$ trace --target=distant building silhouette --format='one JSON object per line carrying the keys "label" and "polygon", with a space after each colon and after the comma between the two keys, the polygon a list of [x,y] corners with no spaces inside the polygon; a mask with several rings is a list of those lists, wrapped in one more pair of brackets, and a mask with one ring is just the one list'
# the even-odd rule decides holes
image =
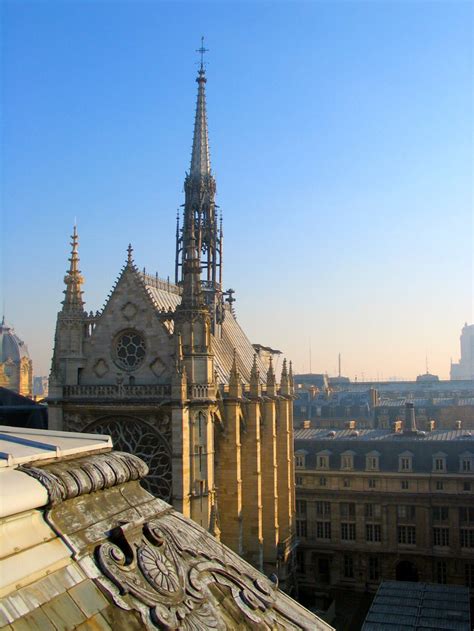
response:
{"label": "distant building silhouette", "polygon": [[465,323],[460,336],[461,357],[459,362],[451,364],[450,376],[451,380],[470,379],[474,379],[474,324],[470,325]]}

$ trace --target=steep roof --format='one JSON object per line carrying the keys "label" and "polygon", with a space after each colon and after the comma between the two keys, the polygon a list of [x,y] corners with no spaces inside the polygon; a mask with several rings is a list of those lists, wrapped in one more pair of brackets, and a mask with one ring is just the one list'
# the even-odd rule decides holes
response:
{"label": "steep roof", "polygon": [[[221,336],[212,336],[212,347],[215,354],[215,366],[220,382],[227,384],[232,365],[235,348],[237,368],[244,383],[249,383],[255,349],[236,319],[232,309],[226,304]],[[181,291],[179,286],[155,278],[146,274],[141,275],[149,293],[160,311],[175,311],[181,300]],[[260,373],[260,382],[265,383],[267,370],[261,359],[257,355],[257,367]],[[166,324],[172,331],[172,323]]]}

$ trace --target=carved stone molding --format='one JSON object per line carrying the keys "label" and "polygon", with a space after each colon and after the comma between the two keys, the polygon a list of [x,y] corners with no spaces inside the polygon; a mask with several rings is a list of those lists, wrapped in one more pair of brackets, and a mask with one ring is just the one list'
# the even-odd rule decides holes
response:
{"label": "carved stone molding", "polygon": [[96,550],[96,561],[101,570],[119,589],[121,594],[132,598],[126,602],[136,602],[136,608],[146,615],[145,625],[162,629],[182,629],[193,631],[204,629],[226,629],[225,617],[221,609],[223,596],[230,595],[235,611],[227,611],[230,620],[242,617],[248,625],[263,629],[282,629],[296,627],[282,625],[282,618],[274,609],[278,595],[277,585],[233,556],[226,563],[219,543],[195,528],[181,523],[175,514],[167,514],[156,520],[151,520],[139,528],[131,529],[119,527],[112,535],[112,540],[98,546]]}
{"label": "carved stone molding", "polygon": [[49,506],[54,506],[69,499],[101,490],[125,483],[132,480],[138,480],[144,478],[148,472],[148,468],[144,462],[134,455],[120,452],[112,452],[108,453],[92,455],[74,460],[51,464],[40,467],[26,465],[18,468],[23,472],[39,481],[48,490]]}

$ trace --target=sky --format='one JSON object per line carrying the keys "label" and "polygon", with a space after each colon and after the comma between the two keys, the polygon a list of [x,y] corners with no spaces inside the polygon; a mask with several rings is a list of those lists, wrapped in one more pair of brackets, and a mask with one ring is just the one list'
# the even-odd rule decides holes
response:
{"label": "sky", "polygon": [[296,372],[337,372],[337,354],[342,353],[342,373],[353,379],[414,378],[426,370],[448,379],[450,358],[459,359],[459,334],[465,321],[473,323],[473,3],[460,1],[230,2],[3,1],[1,5],[1,298],[6,319],[28,345],[36,374],[49,373],[56,315],[61,303],[72,227],[77,220],[86,309],[100,310],[125,260],[127,243],[132,242],[136,264],[165,278],[173,275],[176,209],[183,203],[183,179],[189,165],[196,91],[195,80],[201,34],[207,48],[207,99],[212,166],[225,223],[224,285],[235,290],[237,318],[253,342],[276,347],[293,360]]}

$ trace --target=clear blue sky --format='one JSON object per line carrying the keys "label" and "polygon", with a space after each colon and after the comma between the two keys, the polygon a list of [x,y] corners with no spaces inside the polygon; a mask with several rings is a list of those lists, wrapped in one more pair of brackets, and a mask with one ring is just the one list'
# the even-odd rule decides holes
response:
{"label": "clear blue sky", "polygon": [[2,6],[2,290],[7,318],[29,346],[37,374],[48,373],[56,313],[60,306],[72,224],[77,216],[87,309],[100,309],[125,259],[127,242],[134,244],[136,264],[164,276],[173,274],[175,211],[183,201],[182,184],[189,163],[195,98],[196,50],[204,33],[209,54],[207,93],[212,163],[218,186],[218,201],[224,212],[225,246],[224,284],[236,290],[238,317],[253,341],[280,348],[294,360],[297,371],[308,370],[310,338],[313,372],[336,371],[338,351],[343,355],[343,372],[352,377],[413,377],[424,371],[426,354],[431,372],[448,376],[450,356],[458,358],[460,326],[473,319],[473,187],[473,2],[170,2],[4,2]]}

